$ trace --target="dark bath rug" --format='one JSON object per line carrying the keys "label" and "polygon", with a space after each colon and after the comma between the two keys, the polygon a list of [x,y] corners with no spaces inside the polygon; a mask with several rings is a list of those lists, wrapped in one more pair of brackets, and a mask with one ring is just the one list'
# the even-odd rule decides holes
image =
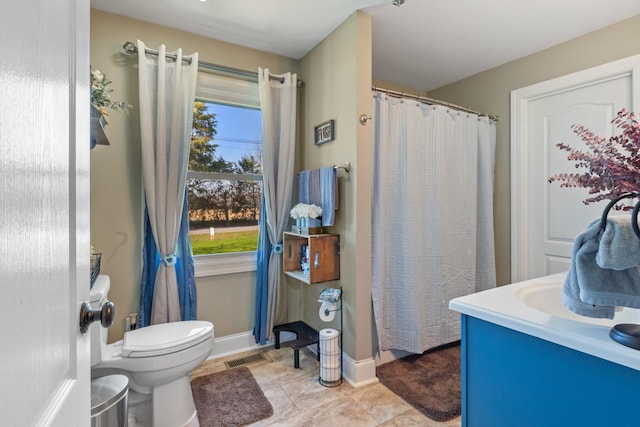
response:
{"label": "dark bath rug", "polygon": [[430,419],[437,421],[446,421],[461,415],[461,384],[460,343],[456,342],[429,350],[419,355],[412,355],[379,366],[376,371],[378,379],[388,388]]}
{"label": "dark bath rug", "polygon": [[235,427],[250,424],[273,415],[273,409],[250,371],[246,366],[218,372],[192,379],[191,386],[199,421],[201,427]]}

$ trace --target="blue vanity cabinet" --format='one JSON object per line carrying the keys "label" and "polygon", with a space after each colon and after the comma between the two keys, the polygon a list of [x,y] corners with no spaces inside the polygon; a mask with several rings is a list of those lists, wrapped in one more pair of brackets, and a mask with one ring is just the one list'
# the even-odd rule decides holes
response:
{"label": "blue vanity cabinet", "polygon": [[463,314],[462,319],[462,427],[607,427],[640,426],[640,372],[542,339]]}

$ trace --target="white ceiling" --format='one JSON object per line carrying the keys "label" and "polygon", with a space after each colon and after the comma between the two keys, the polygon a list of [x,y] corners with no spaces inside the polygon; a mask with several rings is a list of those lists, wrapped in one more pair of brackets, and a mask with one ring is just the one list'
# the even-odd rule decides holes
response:
{"label": "white ceiling", "polygon": [[428,91],[579,36],[640,13],[640,0],[429,0],[408,0],[399,8],[389,0],[186,0],[91,0],[91,7],[155,23],[293,58],[300,59],[357,9],[363,10],[373,16],[373,78],[423,91]]}

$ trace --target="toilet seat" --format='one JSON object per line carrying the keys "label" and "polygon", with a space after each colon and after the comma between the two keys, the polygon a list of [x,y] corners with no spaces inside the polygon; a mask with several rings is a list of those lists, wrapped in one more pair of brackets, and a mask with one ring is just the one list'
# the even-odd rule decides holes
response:
{"label": "toilet seat", "polygon": [[153,325],[125,333],[122,343],[122,357],[127,358],[139,358],[159,356],[177,352],[194,346],[212,337],[213,326],[210,322],[202,321],[182,321]]}
{"label": "toilet seat", "polygon": [[[154,325],[126,332],[122,340],[108,344],[107,329],[100,326],[99,322],[91,325],[89,332],[91,340],[91,373],[93,379],[116,374],[125,375],[128,379],[129,391],[127,409],[132,416],[143,425],[151,425],[155,427],[198,426],[196,411],[190,386],[191,372],[205,361],[211,353],[214,343],[214,326],[211,322],[193,320]],[[99,310],[107,299],[111,281],[108,276],[100,275],[90,291],[92,309]]]}

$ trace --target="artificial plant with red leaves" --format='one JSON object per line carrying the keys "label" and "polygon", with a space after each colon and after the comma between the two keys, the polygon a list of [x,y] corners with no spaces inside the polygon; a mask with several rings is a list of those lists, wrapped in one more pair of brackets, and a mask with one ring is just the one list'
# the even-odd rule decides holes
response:
{"label": "artificial plant with red leaves", "polygon": [[563,143],[556,144],[560,149],[568,152],[568,160],[573,161],[577,169],[586,169],[581,173],[561,173],[549,177],[549,182],[560,181],[562,187],[580,187],[589,189],[589,196],[582,203],[589,204],[616,197],[629,192],[640,193],[640,158],[637,154],[640,150],[640,126],[633,112],[628,112],[623,108],[611,122],[623,132],[621,134],[607,138],[598,135],[582,125],[573,125],[572,130],[586,145],[589,150],[579,150]]}

